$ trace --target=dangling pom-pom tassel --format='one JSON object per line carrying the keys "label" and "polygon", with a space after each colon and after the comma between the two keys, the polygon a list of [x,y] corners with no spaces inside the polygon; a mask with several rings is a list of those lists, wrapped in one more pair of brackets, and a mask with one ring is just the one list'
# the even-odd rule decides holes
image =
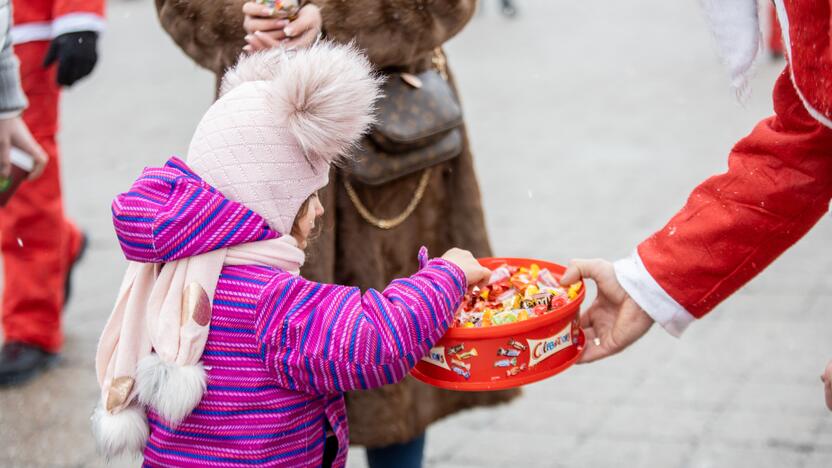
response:
{"label": "dangling pom-pom tassel", "polygon": [[114,414],[109,413],[102,404],[98,404],[91,418],[93,433],[99,453],[109,459],[120,455],[141,456],[149,435],[149,430],[146,415],[143,408],[132,405]]}
{"label": "dangling pom-pom tassel", "polygon": [[205,371],[201,362],[195,365],[183,366],[173,363],[164,362],[155,352],[139,361],[136,380],[138,398],[141,403],[153,409],[167,421],[175,425],[185,419],[200,402],[207,387],[207,379]]}

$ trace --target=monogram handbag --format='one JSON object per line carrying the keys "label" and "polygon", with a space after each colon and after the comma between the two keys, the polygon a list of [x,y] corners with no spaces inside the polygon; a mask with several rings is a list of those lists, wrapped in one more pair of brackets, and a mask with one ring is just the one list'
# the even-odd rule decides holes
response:
{"label": "monogram handbag", "polygon": [[[434,68],[418,74],[398,73],[389,75],[382,89],[383,95],[377,107],[377,122],[369,135],[362,139],[354,157],[345,164],[344,169],[350,177],[344,178],[347,192],[356,208],[366,221],[382,229],[390,229],[400,224],[415,210],[426,189],[431,167],[459,156],[463,148],[462,125],[463,121],[462,110],[456,95],[447,80],[444,54],[437,48],[433,57]],[[419,171],[423,171],[422,177],[412,200],[401,214],[393,219],[385,220],[374,217],[361,202],[352,186],[351,179],[371,186],[384,184]]]}

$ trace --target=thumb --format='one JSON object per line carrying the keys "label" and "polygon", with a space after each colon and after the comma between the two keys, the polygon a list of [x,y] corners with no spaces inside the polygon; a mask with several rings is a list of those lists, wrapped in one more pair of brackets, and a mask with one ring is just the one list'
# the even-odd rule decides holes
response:
{"label": "thumb", "polygon": [[58,46],[57,41],[53,39],[48,50],[43,62],[43,67],[48,67],[54,63],[58,58]]}
{"label": "thumb", "polygon": [[573,259],[570,263],[560,281],[561,285],[570,285],[584,278],[589,278],[597,281],[599,274],[599,268],[601,264],[600,260]]}
{"label": "thumb", "polygon": [[29,175],[29,180],[35,179],[41,175],[48,161],[48,156],[41,146],[33,139],[25,138],[15,142],[15,146],[34,159],[34,166]]}

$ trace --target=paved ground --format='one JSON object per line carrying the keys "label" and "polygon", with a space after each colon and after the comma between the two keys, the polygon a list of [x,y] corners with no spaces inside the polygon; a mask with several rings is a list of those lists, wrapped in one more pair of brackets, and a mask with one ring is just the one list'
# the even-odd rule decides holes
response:
{"label": "paved ground", "polygon": [[[521,1],[521,16],[512,22],[495,15],[494,0],[449,47],[450,60],[458,74],[482,182],[494,246],[499,254],[536,256],[564,261],[573,256],[621,257],[677,209],[694,183],[724,168],[728,147],[771,110],[768,92],[782,64],[760,63],[752,98],[744,108],[732,100],[696,3],[653,0],[606,2]],[[504,408],[469,412],[435,425],[428,434],[428,466],[440,468],[493,466],[674,467],[824,467],[832,465],[832,416],[823,407],[819,372],[831,355],[832,258],[828,248],[832,224],[825,219],[807,238],[737,296],[676,341],[657,329],[625,355],[594,365],[575,368],[549,381],[529,386],[523,398]],[[96,338],[107,316],[123,269],[109,220],[109,200],[145,166],[184,151],[200,114],[211,102],[212,78],[186,60],[156,24],[151,1],[110,1],[110,31],[103,40],[103,61],[93,78],[65,95],[63,134],[68,211],[93,234],[90,254],[79,272],[75,298],[66,314],[67,345],[62,365],[22,389],[0,391],[0,466],[99,466],[86,421],[97,395],[91,364]],[[350,467],[364,467],[363,453],[354,449]],[[135,466],[136,462],[118,461],[117,466]]]}

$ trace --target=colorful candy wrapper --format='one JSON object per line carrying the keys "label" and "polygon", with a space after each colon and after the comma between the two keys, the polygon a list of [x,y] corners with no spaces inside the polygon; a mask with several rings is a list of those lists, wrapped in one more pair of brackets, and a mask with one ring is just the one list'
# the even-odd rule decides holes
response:
{"label": "colorful candy wrapper", "polygon": [[470,378],[470,372],[466,369],[454,366],[453,365],[452,369],[454,372],[463,377],[467,380]]}
{"label": "colorful candy wrapper", "polygon": [[276,17],[293,19],[296,17],[300,7],[298,0],[256,0],[257,3],[267,6],[270,11],[270,16]]}
{"label": "colorful candy wrapper", "polygon": [[457,357],[462,360],[469,359],[472,357],[478,356],[477,350],[473,347],[471,350],[457,354]]}
{"label": "colorful candy wrapper", "polygon": [[466,363],[457,359],[452,359],[451,362],[454,365],[465,369],[469,371],[470,371],[471,365],[470,363]]}
{"label": "colorful candy wrapper", "polygon": [[574,300],[578,295],[580,289],[582,285],[582,281],[579,281],[569,286],[567,293],[569,300]]}
{"label": "colorful candy wrapper", "polygon": [[510,270],[505,266],[501,266],[494,270],[493,269],[489,282],[490,286],[491,285],[495,284],[510,278],[511,274]]}
{"label": "colorful candy wrapper", "polygon": [[511,359],[507,359],[499,360],[494,362],[494,367],[507,367],[516,366],[517,364],[517,358],[509,358]]}
{"label": "colorful candy wrapper", "polygon": [[526,364],[524,363],[519,366],[515,367],[511,367],[513,368],[507,370],[506,373],[507,376],[514,376],[518,374],[526,369]]}
{"label": "colorful candy wrapper", "polygon": [[538,281],[544,285],[551,288],[555,288],[559,287],[559,283],[551,272],[547,269],[542,269],[538,275]]}
{"label": "colorful candy wrapper", "polygon": [[466,346],[462,343],[454,346],[449,349],[448,353],[451,354],[458,354],[464,350],[464,346]]}
{"label": "colorful candy wrapper", "polygon": [[496,355],[503,356],[511,357],[515,357],[519,356],[520,352],[520,351],[516,349],[509,349],[499,348]]}
{"label": "colorful candy wrapper", "polygon": [[508,344],[516,349],[521,351],[525,351],[527,349],[526,345],[514,339],[510,339],[508,343]]}

